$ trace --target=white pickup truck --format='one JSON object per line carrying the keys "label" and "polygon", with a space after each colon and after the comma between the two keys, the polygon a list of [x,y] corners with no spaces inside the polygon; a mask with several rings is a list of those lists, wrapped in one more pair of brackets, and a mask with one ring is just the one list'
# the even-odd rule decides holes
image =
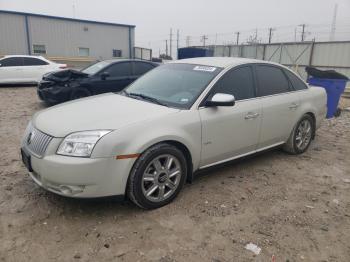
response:
{"label": "white pickup truck", "polygon": [[306,151],[326,114],[326,93],[322,88],[310,87],[289,69],[281,65],[264,61],[236,58],[196,58],[169,63],[158,67],[143,76],[119,94],[111,93],[78,100],[53,107],[40,112],[34,116],[25,133],[22,145],[22,156],[33,180],[42,187],[58,194],[74,197],[97,197],[113,195],[126,195],[141,208],[156,208],[171,202],[180,191],[185,181],[191,178],[195,171],[281,145],[288,153],[299,154]]}

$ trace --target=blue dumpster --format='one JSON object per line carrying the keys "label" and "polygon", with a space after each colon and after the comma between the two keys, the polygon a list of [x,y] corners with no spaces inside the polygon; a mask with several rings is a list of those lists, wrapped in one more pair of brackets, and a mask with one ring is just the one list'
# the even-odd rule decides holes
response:
{"label": "blue dumpster", "polygon": [[339,101],[341,96],[345,89],[348,80],[342,79],[332,79],[320,78],[312,77],[308,79],[308,83],[312,85],[323,87],[326,91],[327,95],[327,118],[331,118],[334,117],[337,111]]}

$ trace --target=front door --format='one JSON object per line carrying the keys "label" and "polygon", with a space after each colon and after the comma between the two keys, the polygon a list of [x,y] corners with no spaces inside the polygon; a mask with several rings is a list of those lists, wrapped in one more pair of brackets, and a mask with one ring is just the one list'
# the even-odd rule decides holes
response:
{"label": "front door", "polygon": [[255,99],[255,87],[252,70],[250,66],[235,68],[228,72],[218,81],[209,94],[209,98],[218,93],[234,94],[237,103],[231,107],[203,107],[199,109],[199,112],[202,124],[202,142],[201,167],[226,161],[255,151],[257,146],[262,115],[262,107],[260,99]]}
{"label": "front door", "polygon": [[42,77],[48,64],[47,62],[37,58],[31,57],[24,57],[23,60],[24,61],[23,68],[23,78],[28,82],[38,82],[42,80]]}
{"label": "front door", "polygon": [[[112,92],[118,92],[124,89],[128,85],[132,82],[132,68],[130,62],[119,62],[111,65],[94,77],[91,84],[94,90],[95,94],[101,93]],[[105,76],[103,76],[104,74],[105,72]]]}

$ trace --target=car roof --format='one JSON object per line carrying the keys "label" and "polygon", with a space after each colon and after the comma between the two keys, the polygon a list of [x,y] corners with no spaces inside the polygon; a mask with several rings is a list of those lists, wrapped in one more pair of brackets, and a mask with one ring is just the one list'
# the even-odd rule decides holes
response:
{"label": "car roof", "polygon": [[231,57],[201,57],[199,58],[194,58],[178,60],[170,62],[171,63],[177,63],[194,64],[207,66],[211,66],[225,68],[232,67],[237,65],[255,63],[260,63],[277,65],[281,66],[279,64],[267,61],[254,59],[245,58]]}
{"label": "car roof", "polygon": [[138,59],[108,59],[106,60],[101,60],[100,62],[116,63],[117,62],[131,62],[135,61],[139,62],[143,62],[153,64],[157,64],[151,61]]}
{"label": "car roof", "polygon": [[30,57],[35,58],[39,58],[43,59],[45,57],[38,55],[6,55],[1,58],[4,58],[19,57],[27,57],[32,58]]}

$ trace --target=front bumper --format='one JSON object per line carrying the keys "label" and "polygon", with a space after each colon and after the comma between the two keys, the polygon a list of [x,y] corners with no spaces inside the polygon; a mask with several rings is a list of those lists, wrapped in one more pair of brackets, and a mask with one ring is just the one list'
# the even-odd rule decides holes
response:
{"label": "front bumper", "polygon": [[110,196],[120,195],[124,195],[129,174],[135,160],[117,160],[113,157],[107,158],[88,158],[70,157],[53,154],[48,154],[41,158],[36,157],[24,148],[21,149],[30,155],[30,159],[32,171],[28,173],[35,183],[47,190],[60,195],[77,198],[90,198]]}
{"label": "front bumper", "polygon": [[46,81],[40,81],[38,85],[37,92],[38,96],[41,100],[51,104],[59,103],[61,102],[68,101],[71,93],[71,87],[64,85],[59,85],[52,82]]}

